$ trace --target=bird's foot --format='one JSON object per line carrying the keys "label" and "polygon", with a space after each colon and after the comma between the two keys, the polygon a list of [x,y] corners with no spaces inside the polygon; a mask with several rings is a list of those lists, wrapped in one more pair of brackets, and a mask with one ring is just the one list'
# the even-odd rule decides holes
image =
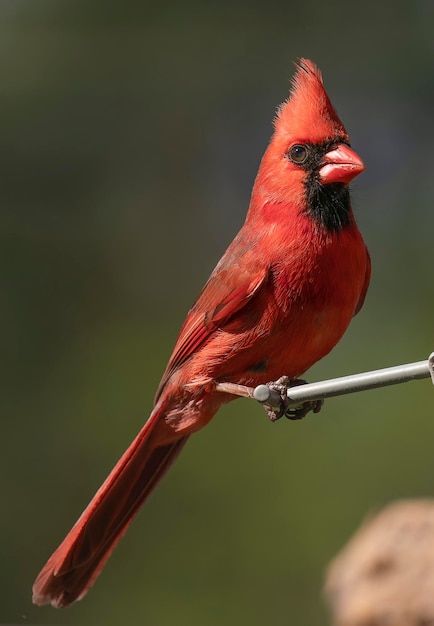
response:
{"label": "bird's foot", "polygon": [[264,410],[271,421],[276,421],[284,416],[292,420],[299,420],[306,416],[309,412],[318,413],[323,406],[324,400],[318,400],[306,401],[298,406],[294,406],[290,405],[287,394],[287,390],[292,387],[307,384],[306,380],[295,378],[291,378],[287,376],[282,376],[276,381],[267,383],[267,386],[272,390],[277,392],[280,396],[280,403],[274,407],[269,404],[264,404]]}

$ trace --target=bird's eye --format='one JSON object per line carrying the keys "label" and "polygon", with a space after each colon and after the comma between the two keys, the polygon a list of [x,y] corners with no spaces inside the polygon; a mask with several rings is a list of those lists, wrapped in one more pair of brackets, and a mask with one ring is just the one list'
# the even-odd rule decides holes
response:
{"label": "bird's eye", "polygon": [[296,164],[300,165],[305,163],[308,157],[309,152],[307,146],[302,144],[296,144],[291,147],[288,153],[290,160]]}

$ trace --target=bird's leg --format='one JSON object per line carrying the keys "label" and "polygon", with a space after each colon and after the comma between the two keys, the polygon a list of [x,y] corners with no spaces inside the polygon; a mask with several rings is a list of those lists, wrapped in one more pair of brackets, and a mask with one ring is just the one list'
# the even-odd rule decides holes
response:
{"label": "bird's leg", "polygon": [[270,389],[278,392],[281,399],[280,403],[276,408],[268,404],[264,404],[264,410],[271,421],[276,421],[284,416],[292,420],[296,420],[301,419],[307,415],[310,411],[317,413],[321,410],[324,400],[318,400],[306,401],[298,406],[290,406],[287,394],[289,388],[308,383],[304,379],[290,378],[287,376],[282,376],[277,381],[266,383]]}

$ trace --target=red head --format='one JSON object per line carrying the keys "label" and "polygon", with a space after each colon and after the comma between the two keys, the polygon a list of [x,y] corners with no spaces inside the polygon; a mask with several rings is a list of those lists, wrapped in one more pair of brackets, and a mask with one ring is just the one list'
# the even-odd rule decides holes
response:
{"label": "red head", "polygon": [[359,157],[349,146],[349,136],[338,116],[324,88],[320,71],[311,61],[301,58],[294,77],[289,98],[279,107],[274,123],[275,130],[261,163],[254,189],[253,200],[276,203],[285,202],[305,210],[311,194],[332,185],[333,192],[337,190],[336,185],[346,188],[349,182],[365,168]]}

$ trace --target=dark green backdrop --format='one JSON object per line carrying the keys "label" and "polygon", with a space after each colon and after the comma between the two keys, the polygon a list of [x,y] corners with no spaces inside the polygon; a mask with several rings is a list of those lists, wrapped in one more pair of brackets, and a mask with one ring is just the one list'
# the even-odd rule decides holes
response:
{"label": "dark green backdrop", "polygon": [[62,612],[31,606],[31,585],[35,575],[148,415],[155,389],[186,311],[243,219],[258,163],[270,135],[275,108],[287,95],[293,59],[307,55],[321,66],[327,88],[368,170],[354,184],[354,208],[372,254],[373,278],[366,305],[337,349],[307,375],[312,380],[425,358],[434,347],[433,208],[434,11],[431,2],[232,2],[228,3],[5,0],[0,4],[0,104],[2,323],[3,402],[0,453],[1,514],[0,519],[0,622],[31,624],[135,624],[190,626],[326,625],[329,621],[320,596],[325,566],[366,515],[391,499],[434,494],[434,390],[427,381],[328,401],[322,413],[300,422],[270,424],[257,404],[241,400],[223,410],[204,431],[196,435],[116,551],[94,589],[84,601]]}

